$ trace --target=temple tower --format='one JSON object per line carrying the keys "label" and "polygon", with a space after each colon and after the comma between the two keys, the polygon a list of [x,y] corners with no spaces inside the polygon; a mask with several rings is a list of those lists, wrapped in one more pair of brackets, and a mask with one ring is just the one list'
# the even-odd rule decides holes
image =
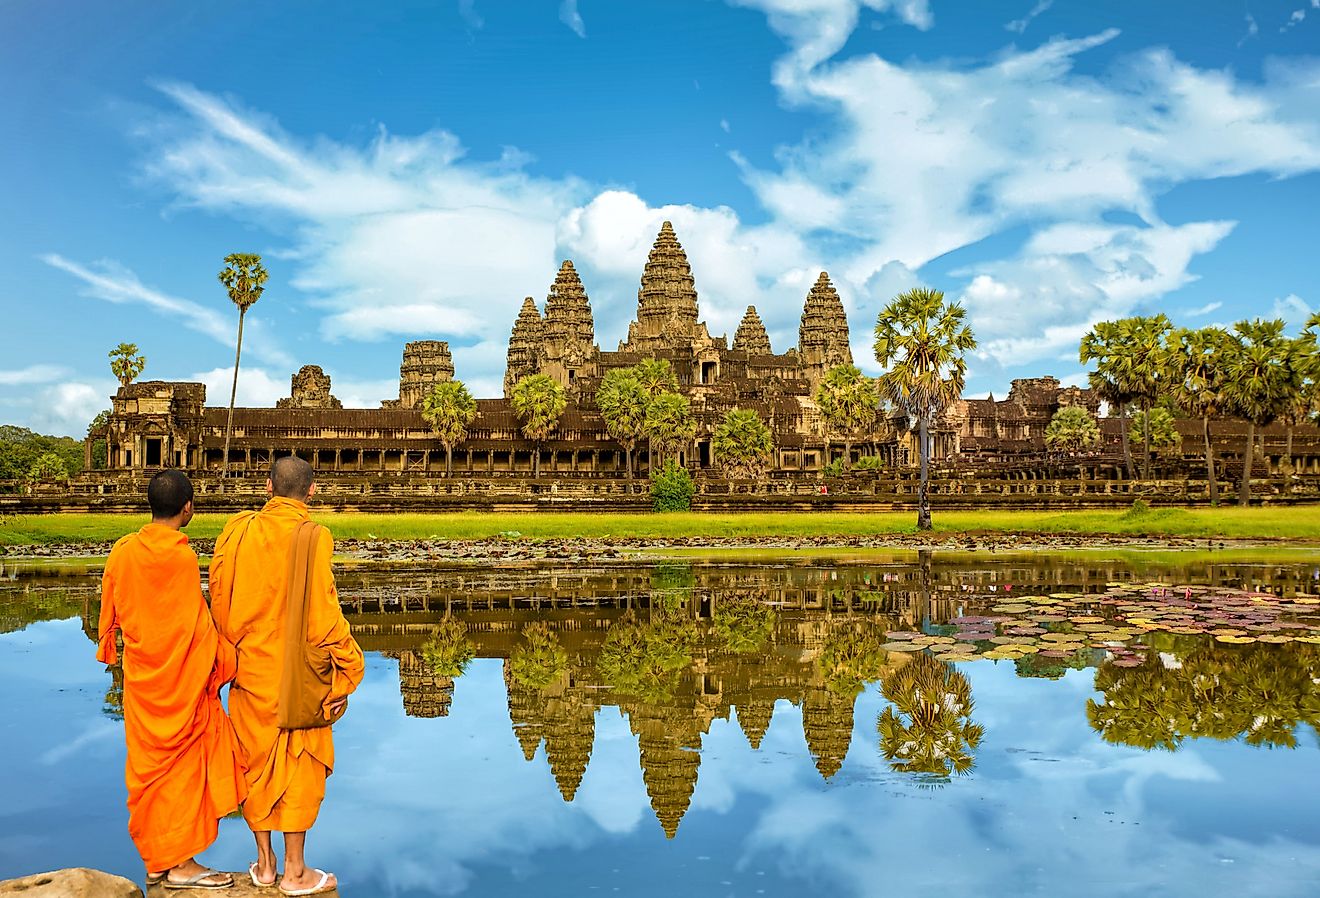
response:
{"label": "temple tower", "polygon": [[342,403],[330,393],[332,379],[317,365],[306,365],[291,377],[291,396],[277,400],[276,408],[327,409],[342,409]]}
{"label": "temple tower", "polygon": [[708,332],[699,321],[697,292],[689,263],[669,221],[665,220],[650,252],[642,275],[638,298],[637,319],[629,325],[628,339],[621,349],[646,354],[681,345],[691,345],[694,341],[709,342]]}
{"label": "temple tower", "polygon": [[852,363],[847,317],[842,302],[827,273],[822,271],[807,296],[800,324],[798,349],[802,362],[813,385],[821,379],[826,371],[837,366]]}
{"label": "temple tower", "polygon": [[853,728],[855,696],[840,695],[822,687],[814,687],[807,692],[802,703],[802,722],[808,748],[823,779],[829,780],[840,769],[850,746]]}
{"label": "temple tower", "polygon": [[547,297],[540,344],[542,359],[539,371],[553,377],[570,392],[577,392],[580,377],[593,373],[584,369],[590,366],[594,370],[594,360],[597,349],[594,343],[594,325],[589,299],[571,260],[564,260]]}
{"label": "temple tower", "polygon": [[418,651],[405,650],[398,653],[401,698],[406,716],[417,718],[435,718],[448,716],[454,691],[453,677],[440,676],[430,669]]}
{"label": "temple tower", "polygon": [[774,707],[774,700],[756,699],[751,699],[740,703],[736,707],[737,721],[749,744],[752,749],[758,749],[768,729],[773,715]]}
{"label": "temple tower", "polygon": [[561,696],[547,701],[544,735],[547,761],[564,800],[569,803],[573,800],[590,760],[594,739],[595,706],[586,690],[568,688]]}
{"label": "temple tower", "polygon": [[732,347],[733,351],[742,351],[752,356],[773,354],[768,334],[754,306],[749,305],[735,333]]}
{"label": "temple tower", "polygon": [[400,371],[399,399],[383,401],[382,407],[388,408],[411,409],[419,408],[433,385],[453,380],[455,370],[448,343],[444,341],[423,340],[410,342],[405,345]]}
{"label": "temple tower", "polygon": [[532,297],[528,296],[524,301],[513,327],[508,347],[504,388],[505,399],[510,396],[514,385],[523,377],[538,372],[544,327],[544,323]]}

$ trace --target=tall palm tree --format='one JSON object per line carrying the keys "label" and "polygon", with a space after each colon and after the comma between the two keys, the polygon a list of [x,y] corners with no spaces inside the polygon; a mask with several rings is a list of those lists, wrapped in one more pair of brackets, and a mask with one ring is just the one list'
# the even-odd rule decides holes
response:
{"label": "tall palm tree", "polygon": [[112,372],[120,382],[121,386],[127,386],[142,373],[147,361],[139,352],[137,344],[122,342],[109,352],[110,366]]}
{"label": "tall palm tree", "polygon": [[1287,342],[1284,362],[1289,372],[1287,387],[1288,400],[1284,410],[1280,416],[1286,428],[1285,470],[1291,475],[1293,463],[1293,438],[1295,426],[1308,420],[1316,410],[1320,392],[1320,352],[1315,331],[1308,326],[1298,337]]}
{"label": "tall palm tree", "polygon": [[235,404],[245,313],[263,294],[268,275],[258,254],[233,253],[224,258],[225,266],[217,278],[226,289],[230,299],[239,310],[239,316],[233,381],[226,423],[221,483],[219,489],[223,493],[225,477],[229,469],[229,457],[233,412]]}
{"label": "tall palm tree", "polygon": [[692,439],[696,431],[696,423],[692,415],[689,400],[679,392],[663,391],[655,396],[647,407],[646,426],[649,445],[655,446],[662,457],[678,449]]}
{"label": "tall palm tree", "polygon": [[[676,374],[668,360],[656,358],[644,359],[632,368],[633,375],[646,394],[648,411],[651,402],[662,393],[677,393],[679,389]],[[648,469],[655,469],[652,459],[652,440],[648,437],[647,449]]]}
{"label": "tall palm tree", "polygon": [[859,368],[851,364],[838,366],[829,370],[817,388],[814,399],[830,432],[842,438],[845,444],[844,467],[850,466],[852,441],[857,436],[868,432],[873,428],[880,409],[880,399],[874,382],[863,375]]}
{"label": "tall palm tree", "polygon": [[752,479],[758,478],[773,455],[774,445],[770,429],[754,410],[736,408],[729,411],[724,420],[714,431],[712,442],[716,462],[729,475]]}
{"label": "tall palm tree", "polygon": [[[1152,316],[1140,316],[1119,320],[1119,325],[1123,328],[1127,350],[1127,363],[1131,388],[1147,420],[1152,408],[1159,399],[1165,380],[1165,338],[1172,329],[1171,321],[1163,313]],[[1151,476],[1151,427],[1143,429],[1143,478],[1149,480]]]}
{"label": "tall palm tree", "polygon": [[1194,330],[1182,329],[1174,331],[1167,340],[1164,366],[1168,375],[1168,390],[1170,398],[1187,415],[1200,418],[1202,422],[1205,462],[1211,503],[1216,506],[1219,501],[1218,480],[1211,437],[1211,419],[1221,413],[1223,406],[1225,348],[1229,337],[1221,328],[1208,327]]}
{"label": "tall palm tree", "polygon": [[1083,365],[1095,360],[1097,369],[1088,376],[1089,387],[1108,405],[1112,412],[1117,411],[1120,422],[1121,442],[1125,465],[1129,478],[1135,479],[1136,472],[1131,452],[1127,420],[1127,407],[1138,396],[1131,389],[1131,379],[1128,369],[1124,330],[1118,322],[1106,321],[1096,323],[1080,342],[1079,359]]}
{"label": "tall palm tree", "polygon": [[937,415],[960,398],[965,381],[965,353],[976,347],[976,340],[969,326],[964,323],[965,311],[959,304],[945,303],[942,291],[916,287],[898,296],[879,314],[875,328],[874,356],[886,371],[876,380],[879,393],[919,423],[920,475],[918,529],[931,529],[929,489],[929,433]]}
{"label": "tall palm tree", "polygon": [[637,441],[645,435],[646,412],[651,396],[638,378],[634,368],[616,368],[608,371],[602,379],[597,390],[596,403],[611,437],[618,441],[625,449],[625,465],[628,478],[633,478],[633,462],[632,457]]}
{"label": "tall palm tree", "polygon": [[537,374],[522,378],[515,385],[510,398],[515,414],[521,419],[524,436],[535,444],[533,475],[539,478],[541,448],[543,443],[558,426],[559,420],[568,404],[563,387],[549,375]]}
{"label": "tall palm tree", "polygon": [[444,446],[446,453],[446,477],[452,474],[452,447],[467,438],[467,427],[476,416],[476,402],[462,381],[452,380],[435,384],[422,401],[422,417],[431,427]]}
{"label": "tall palm tree", "polygon": [[1228,342],[1225,354],[1225,382],[1224,397],[1226,410],[1248,422],[1248,433],[1239,492],[1239,505],[1249,504],[1251,472],[1254,454],[1256,428],[1267,426],[1286,411],[1290,398],[1289,383],[1292,376],[1286,359],[1289,340],[1283,334],[1285,324],[1282,319],[1241,321],[1234,325],[1233,339]]}

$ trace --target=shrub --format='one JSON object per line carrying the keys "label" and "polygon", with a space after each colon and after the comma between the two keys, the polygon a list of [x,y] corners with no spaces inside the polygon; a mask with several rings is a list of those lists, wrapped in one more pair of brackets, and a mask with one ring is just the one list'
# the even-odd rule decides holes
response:
{"label": "shrub", "polygon": [[854,470],[872,472],[881,471],[884,467],[884,461],[880,456],[874,455],[866,455],[860,457],[854,466]]}
{"label": "shrub", "polygon": [[651,495],[654,511],[659,512],[690,511],[695,487],[688,471],[671,460],[661,470],[651,473]]}
{"label": "shrub", "polygon": [[823,466],[821,470],[823,475],[827,477],[839,477],[843,474],[845,467],[843,458],[838,458]]}

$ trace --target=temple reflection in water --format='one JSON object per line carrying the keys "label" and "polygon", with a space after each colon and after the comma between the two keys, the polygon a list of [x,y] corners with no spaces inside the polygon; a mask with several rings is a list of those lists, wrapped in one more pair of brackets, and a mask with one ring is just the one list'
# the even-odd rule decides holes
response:
{"label": "temple reflection in water", "polygon": [[[887,707],[861,730],[893,770],[933,785],[972,771],[983,737],[967,675],[939,654],[1007,649],[1019,676],[1060,677],[1070,668],[1096,667],[1096,694],[1077,710],[1108,743],[1173,751],[1189,738],[1240,739],[1254,746],[1291,747],[1300,725],[1320,729],[1320,647],[1311,607],[1315,566],[1301,563],[1159,565],[1164,581],[1238,590],[1241,597],[1207,594],[1202,632],[1173,617],[1169,632],[1124,630],[1098,613],[1124,608],[1154,574],[1122,561],[994,558],[940,554],[880,563],[793,562],[632,566],[348,570],[339,572],[341,600],[363,649],[397,659],[402,708],[410,718],[445,718],[454,702],[455,678],[468,658],[503,659],[510,727],[524,757],[531,762],[541,750],[564,801],[574,800],[592,757],[598,713],[620,713],[636,738],[643,781],[660,827],[672,838],[687,811],[699,778],[702,744],[715,720],[735,721],[753,750],[760,748],[780,700],[794,706],[814,765],[826,781],[840,772],[854,740],[856,696],[877,682]],[[37,621],[81,617],[84,633],[94,641],[98,599],[93,578],[27,578],[0,584],[0,629],[7,633]],[[1101,596],[1107,588],[1112,602],[1061,612],[1050,596]],[[122,713],[122,675],[112,667],[104,709],[111,717]],[[1250,609],[1269,605],[1269,613],[1250,617]]]}

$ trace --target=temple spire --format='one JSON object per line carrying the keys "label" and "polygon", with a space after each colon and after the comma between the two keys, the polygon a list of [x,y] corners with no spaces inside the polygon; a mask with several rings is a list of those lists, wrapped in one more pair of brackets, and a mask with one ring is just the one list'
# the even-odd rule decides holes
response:
{"label": "temple spire", "polygon": [[547,343],[567,345],[572,344],[589,348],[594,344],[594,324],[589,298],[571,260],[564,260],[546,299],[543,336]]}
{"label": "temple spire", "polygon": [[822,271],[807,296],[800,324],[798,350],[813,379],[819,379],[829,368],[852,363],[847,317],[842,302],[827,273]]}
{"label": "temple spire", "polygon": [[646,352],[698,337],[704,330],[699,323],[698,300],[695,283],[687,257],[669,221],[664,221],[651,250],[642,275],[638,296],[637,318],[629,327],[627,348],[634,351]]}
{"label": "temple spire", "polygon": [[773,354],[767,331],[757,312],[755,306],[749,305],[741,322],[736,330],[732,346],[733,351],[742,351],[752,355],[766,355]]}
{"label": "temple spire", "polygon": [[537,373],[544,329],[544,323],[532,297],[528,296],[524,300],[519,314],[514,324],[508,347],[504,392],[507,399],[518,380],[527,375]]}

